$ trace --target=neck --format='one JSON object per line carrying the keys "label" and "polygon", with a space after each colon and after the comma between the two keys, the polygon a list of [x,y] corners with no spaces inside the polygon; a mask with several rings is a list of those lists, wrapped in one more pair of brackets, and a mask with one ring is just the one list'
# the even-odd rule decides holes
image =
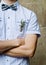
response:
{"label": "neck", "polygon": [[15,0],[2,0],[9,5],[11,5],[15,2],[17,1]]}

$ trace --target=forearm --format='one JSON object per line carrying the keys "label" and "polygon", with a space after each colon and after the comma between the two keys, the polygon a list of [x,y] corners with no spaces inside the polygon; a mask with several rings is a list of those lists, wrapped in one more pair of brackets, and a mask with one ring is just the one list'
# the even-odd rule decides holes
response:
{"label": "forearm", "polygon": [[25,44],[17,48],[12,49],[7,52],[6,55],[13,56],[14,57],[15,56],[16,57],[18,56],[21,57],[19,56],[24,57],[32,57],[33,56],[36,49],[37,43],[37,39],[38,41],[37,35],[29,35],[25,38],[24,42],[25,40]]}
{"label": "forearm", "polygon": [[24,54],[14,53],[8,52],[5,54],[11,57],[28,57],[28,56]]}
{"label": "forearm", "polygon": [[[15,48],[20,46],[24,43],[23,42],[22,43],[23,39],[14,39],[16,40],[12,40],[0,41],[0,53],[6,52],[7,51],[13,48]],[[21,40],[21,41],[20,42],[20,40]]]}
{"label": "forearm", "polygon": [[1,53],[13,47],[13,41],[12,40],[8,40],[2,41],[0,39],[0,53]]}
{"label": "forearm", "polygon": [[32,57],[32,48],[31,51],[29,47],[28,49],[27,47],[23,45],[24,46],[21,46],[17,48],[11,50],[6,53],[6,55],[12,56],[15,57],[30,57],[28,56]]}

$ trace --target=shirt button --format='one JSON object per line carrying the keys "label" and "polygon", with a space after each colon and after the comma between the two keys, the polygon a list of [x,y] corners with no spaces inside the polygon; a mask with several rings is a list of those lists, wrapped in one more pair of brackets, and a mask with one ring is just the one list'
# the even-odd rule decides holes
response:
{"label": "shirt button", "polygon": [[1,19],[0,22],[2,21]]}
{"label": "shirt button", "polygon": [[10,19],[10,17],[7,18]]}
{"label": "shirt button", "polygon": [[7,59],[7,61],[8,61],[8,60]]}

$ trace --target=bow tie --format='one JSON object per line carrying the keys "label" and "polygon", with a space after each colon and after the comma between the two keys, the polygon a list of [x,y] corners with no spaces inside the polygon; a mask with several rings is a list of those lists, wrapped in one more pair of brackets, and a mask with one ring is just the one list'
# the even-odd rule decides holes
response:
{"label": "bow tie", "polygon": [[5,4],[2,4],[2,10],[4,11],[11,8],[11,9],[16,11],[17,9],[17,5],[11,5],[9,6]]}

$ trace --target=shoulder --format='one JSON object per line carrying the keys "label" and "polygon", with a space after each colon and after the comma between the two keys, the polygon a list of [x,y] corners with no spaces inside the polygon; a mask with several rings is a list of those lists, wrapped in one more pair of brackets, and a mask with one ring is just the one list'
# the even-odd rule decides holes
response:
{"label": "shoulder", "polygon": [[36,17],[37,19],[36,13],[30,9],[27,8],[21,5],[20,6],[20,7],[23,11],[26,16],[26,18]]}

